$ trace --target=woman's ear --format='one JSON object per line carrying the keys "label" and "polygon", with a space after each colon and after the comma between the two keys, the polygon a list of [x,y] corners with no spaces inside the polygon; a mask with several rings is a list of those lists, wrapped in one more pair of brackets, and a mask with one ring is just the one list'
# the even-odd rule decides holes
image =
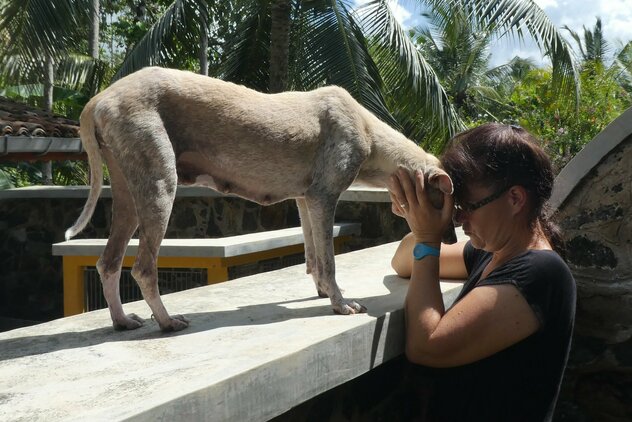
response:
{"label": "woman's ear", "polygon": [[511,187],[508,191],[508,196],[510,203],[514,209],[514,212],[517,213],[524,209],[526,205],[528,199],[528,195],[526,189],[522,186],[516,185]]}

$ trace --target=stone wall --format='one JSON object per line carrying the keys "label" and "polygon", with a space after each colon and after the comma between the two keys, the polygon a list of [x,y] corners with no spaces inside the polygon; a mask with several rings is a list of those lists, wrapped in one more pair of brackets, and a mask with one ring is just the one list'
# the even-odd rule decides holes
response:
{"label": "stone wall", "polygon": [[[45,321],[63,316],[62,279],[61,257],[51,256],[51,244],[64,241],[64,231],[73,224],[82,209],[88,189],[41,189],[19,192],[0,192],[0,317],[37,321]],[[235,197],[224,197],[208,190],[192,189],[180,189],[175,204],[166,236],[172,238],[214,238],[296,226],[300,225],[297,209],[293,200],[265,207]],[[405,221],[392,215],[389,202],[364,202],[362,192],[356,193],[351,200],[341,201],[337,209],[336,221],[357,221],[362,223],[362,234],[353,238],[345,247],[347,251],[376,245],[400,239],[407,230]],[[108,238],[111,217],[109,191],[105,190],[88,227],[76,238]],[[389,195],[378,195],[378,201],[384,201]]]}
{"label": "stone wall", "polygon": [[626,124],[630,126],[597,138],[569,166],[558,178],[566,190],[560,199],[558,215],[568,248],[566,258],[577,282],[578,296],[575,334],[560,407],[567,420],[632,421],[632,165],[632,124],[628,123],[632,117],[630,109]]}

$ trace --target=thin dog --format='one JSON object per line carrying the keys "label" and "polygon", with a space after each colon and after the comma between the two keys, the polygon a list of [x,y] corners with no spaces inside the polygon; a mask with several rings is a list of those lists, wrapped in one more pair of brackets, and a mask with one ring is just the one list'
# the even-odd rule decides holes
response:
{"label": "thin dog", "polygon": [[385,188],[389,176],[401,166],[411,172],[421,170],[429,182],[433,204],[440,208],[444,193],[452,193],[452,181],[441,168],[438,160],[365,109],[340,87],[324,87],[308,92],[260,93],[242,86],[189,72],[155,67],[149,67],[121,79],[91,99],[81,113],[80,128],[82,142],[90,163],[91,190],[83,210],[76,223],[65,232],[68,240],[84,229],[93,214],[102,186],[104,161],[109,169],[112,193],[112,221],[109,239],[97,266],[115,329],[136,329],[145,322],[136,314],[124,314],[119,292],[121,268],[127,244],[138,228],[139,249],[131,272],[162,331],[178,331],[188,326],[189,321],[181,315],[170,316],[159,295],[156,263],[161,242],[165,234],[178,184],[202,184],[223,193],[230,193],[266,206],[290,198],[296,199],[304,236],[307,273],[311,273],[319,295],[329,297],[335,313],[350,314],[366,311],[362,305],[344,298],[336,282],[332,232],[335,210],[340,194],[354,182]]}

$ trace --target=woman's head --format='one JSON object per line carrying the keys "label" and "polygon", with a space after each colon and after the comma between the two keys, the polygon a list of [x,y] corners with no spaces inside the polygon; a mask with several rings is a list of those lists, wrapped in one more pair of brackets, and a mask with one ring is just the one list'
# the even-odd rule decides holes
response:
{"label": "woman's head", "polygon": [[[454,195],[457,203],[463,203],[467,195],[467,189],[473,186],[483,186],[489,189],[490,193],[499,195],[512,186],[522,186],[527,193],[527,220],[533,230],[539,221],[545,233],[549,239],[557,242],[555,230],[546,218],[546,204],[551,195],[554,179],[554,175],[550,159],[539,145],[538,140],[525,130],[517,126],[494,123],[488,123],[458,134],[450,142],[441,160],[444,168],[451,177],[454,185]],[[493,200],[496,195],[488,196]]]}

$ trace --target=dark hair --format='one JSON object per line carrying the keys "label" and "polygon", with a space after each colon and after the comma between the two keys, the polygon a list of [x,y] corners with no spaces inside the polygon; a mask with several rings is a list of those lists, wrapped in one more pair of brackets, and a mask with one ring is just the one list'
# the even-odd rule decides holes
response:
{"label": "dark hair", "polygon": [[534,231],[539,221],[542,230],[554,248],[559,252],[563,251],[563,241],[558,227],[549,218],[548,200],[551,196],[554,180],[554,176],[551,160],[540,146],[538,140],[526,130],[518,126],[495,123],[487,123],[458,134],[451,139],[441,159],[444,169],[452,177],[455,198],[462,198],[466,182],[490,186],[495,190],[519,184],[527,190],[531,206],[529,223]]}

